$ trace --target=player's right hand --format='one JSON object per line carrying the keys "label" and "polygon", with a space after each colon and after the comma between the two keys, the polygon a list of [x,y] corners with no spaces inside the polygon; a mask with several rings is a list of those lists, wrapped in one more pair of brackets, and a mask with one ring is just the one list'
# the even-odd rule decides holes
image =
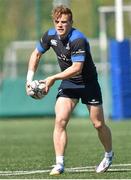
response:
{"label": "player's right hand", "polygon": [[26,84],[26,92],[28,96],[30,96],[31,86],[30,84],[32,83],[27,81]]}

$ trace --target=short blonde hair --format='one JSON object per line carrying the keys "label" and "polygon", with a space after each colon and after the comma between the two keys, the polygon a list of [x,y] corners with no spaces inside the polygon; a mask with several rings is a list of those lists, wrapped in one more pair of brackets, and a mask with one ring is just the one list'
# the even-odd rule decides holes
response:
{"label": "short blonde hair", "polygon": [[60,6],[56,6],[52,11],[52,18],[55,19],[59,19],[57,18],[61,17],[62,14],[65,14],[69,16],[69,20],[72,21],[74,20],[72,20],[73,18],[73,17],[71,9],[70,9],[64,5],[58,5]]}

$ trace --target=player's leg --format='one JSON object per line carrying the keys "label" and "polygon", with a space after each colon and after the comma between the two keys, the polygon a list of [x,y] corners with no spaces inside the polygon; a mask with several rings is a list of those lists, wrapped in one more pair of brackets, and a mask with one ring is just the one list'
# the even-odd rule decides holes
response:
{"label": "player's leg", "polygon": [[105,172],[109,167],[112,163],[112,159],[113,155],[112,150],[112,141],[111,132],[109,128],[105,123],[104,118],[103,110],[102,105],[88,105],[88,106],[90,117],[91,120],[98,133],[98,136],[100,140],[104,147],[105,151],[105,156],[101,163],[99,165],[96,170],[96,172]]}
{"label": "player's leg", "polygon": [[101,105],[93,106],[95,105],[91,105],[89,106],[88,106],[90,118],[95,128],[97,129],[99,138],[104,147],[104,148],[106,152],[110,152],[112,149],[112,141],[110,129],[107,127],[104,120],[103,109]]}
{"label": "player's leg", "polygon": [[67,143],[67,136],[66,127],[69,120],[71,114],[75,106],[78,101],[77,99],[72,99],[65,97],[59,97],[57,100],[55,108],[56,117],[55,122],[54,132],[53,136],[55,152],[56,156],[56,164],[54,168],[52,170],[50,174],[51,175],[56,175],[61,174],[64,170],[64,154]]}
{"label": "player's leg", "polygon": [[89,83],[89,85],[85,87],[84,91],[81,97],[82,99],[82,103],[86,104],[89,110],[90,118],[92,122],[98,133],[98,136],[100,140],[103,145],[105,150],[105,154],[104,158],[97,168],[96,171],[97,172],[103,172],[107,170],[111,164],[112,162],[112,155],[113,157],[112,148],[112,141],[111,132],[110,130],[105,123],[104,118],[103,110],[102,105],[102,98],[101,89],[98,82],[96,81],[92,81],[94,82]]}
{"label": "player's leg", "polygon": [[65,147],[66,147],[67,139],[66,127],[69,120],[71,114],[77,102],[77,100],[76,99],[72,99],[63,97],[59,97],[56,103],[55,110],[56,115],[54,131],[54,143],[55,151],[57,156],[65,154],[64,153]]}

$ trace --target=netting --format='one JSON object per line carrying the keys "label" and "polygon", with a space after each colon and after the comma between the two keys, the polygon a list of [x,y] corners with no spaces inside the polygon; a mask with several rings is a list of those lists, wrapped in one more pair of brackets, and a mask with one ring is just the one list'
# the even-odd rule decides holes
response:
{"label": "netting", "polygon": [[[28,63],[30,56],[35,47],[36,43],[35,41],[15,41],[17,42],[12,42],[6,49],[4,57],[4,61],[3,72],[5,78],[9,77],[11,78],[24,77],[26,76]],[[48,76],[57,72],[60,71],[56,58],[56,56],[51,48],[49,51],[48,51],[43,55],[39,65],[37,73],[39,76],[44,75]],[[101,65],[100,57],[99,40],[97,39],[93,40],[90,40],[92,55],[95,62],[96,63],[99,70],[100,71],[104,69],[103,64],[105,67],[107,66],[102,63]]]}

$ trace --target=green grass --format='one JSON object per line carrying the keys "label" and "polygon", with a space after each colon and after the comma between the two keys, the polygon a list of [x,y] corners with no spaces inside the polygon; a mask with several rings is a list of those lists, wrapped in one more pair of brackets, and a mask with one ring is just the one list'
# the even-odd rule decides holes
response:
{"label": "green grass", "polygon": [[[0,121],[0,171],[21,171],[25,170],[29,171],[34,170],[38,170],[51,169],[51,165],[55,163],[54,151],[53,146],[52,139],[54,120],[47,118],[38,118],[36,119],[21,119],[7,120],[5,119]],[[99,163],[103,156],[103,148],[100,143],[97,137],[97,132],[93,127],[89,120],[83,119],[75,119],[73,117],[69,123],[68,130],[68,145],[66,150],[65,163],[67,168],[74,167],[95,166]],[[112,129],[113,142],[113,149],[115,153],[113,164],[127,164],[131,163],[131,120],[126,120],[118,122],[107,121],[108,126]],[[52,179],[92,179],[127,179],[131,178],[131,171],[122,170],[124,171],[109,172],[101,174],[96,174],[94,170],[94,172],[66,172],[58,177],[50,177],[48,173],[37,173],[33,174],[21,175],[1,176],[0,173],[0,179]]]}

